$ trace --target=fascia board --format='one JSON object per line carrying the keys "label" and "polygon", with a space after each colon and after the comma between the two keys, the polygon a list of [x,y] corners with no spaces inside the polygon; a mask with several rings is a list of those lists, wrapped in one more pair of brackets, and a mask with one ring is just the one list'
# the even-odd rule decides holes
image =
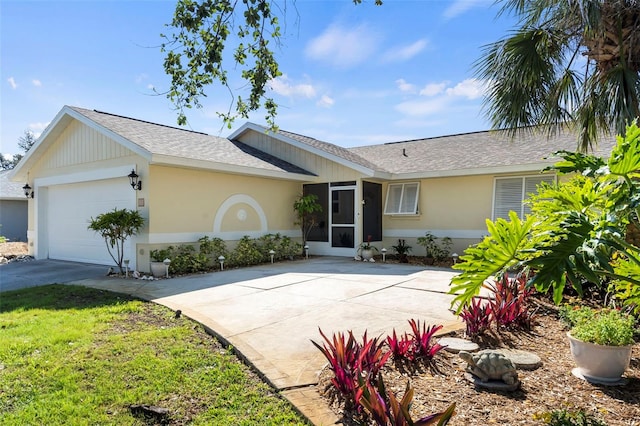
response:
{"label": "fascia board", "polygon": [[296,173],[291,173],[268,170],[209,161],[165,155],[153,154],[150,164],[159,165],[166,165],[194,169],[207,170],[235,174],[248,175],[253,176],[304,182],[311,180],[316,176],[312,175],[307,175]]}
{"label": "fascia board", "polygon": [[27,172],[30,168],[42,155],[42,151],[41,146],[46,146],[50,144],[49,140],[51,135],[53,140],[59,131],[58,126],[64,125],[64,128],[70,122],[69,118],[75,119],[111,139],[119,143],[148,161],[151,159],[151,153],[145,149],[116,133],[93,121],[69,107],[65,105],[39,138],[32,148],[29,150],[11,173],[9,179],[13,181],[19,181],[26,180],[27,176]]}
{"label": "fascia board", "polygon": [[[296,140],[280,134],[271,132],[269,135],[275,139],[316,155],[334,162],[341,165],[359,172],[369,177],[373,177],[376,171],[372,169],[359,165],[343,158],[319,149],[303,143]],[[236,139],[248,130],[264,133],[267,129],[261,126],[248,122],[235,132],[229,136],[230,141]]]}
{"label": "fascia board", "polygon": [[427,172],[405,173],[393,173],[390,180],[399,180],[428,178],[457,177],[484,175],[504,174],[509,173],[536,172],[540,172],[545,168],[553,164],[554,163],[534,163],[536,164],[519,165],[492,167],[487,167],[472,169],[467,169],[447,170]]}

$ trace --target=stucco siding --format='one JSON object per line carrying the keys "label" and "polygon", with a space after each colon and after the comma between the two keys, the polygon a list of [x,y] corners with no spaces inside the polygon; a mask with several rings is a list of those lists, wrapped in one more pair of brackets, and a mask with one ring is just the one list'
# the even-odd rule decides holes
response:
{"label": "stucco siding", "polygon": [[215,235],[216,233],[254,231],[258,233],[298,229],[292,224],[295,218],[292,206],[295,199],[302,189],[301,184],[279,180],[151,165],[150,169],[149,184],[149,233],[154,234],[188,234]]}
{"label": "stucco siding", "polygon": [[86,125],[73,119],[39,160],[33,169],[38,171],[40,177],[59,174],[61,170],[75,171],[95,167],[87,165],[101,161],[101,167],[106,165],[119,163],[118,159],[129,160],[136,155],[128,149]]}

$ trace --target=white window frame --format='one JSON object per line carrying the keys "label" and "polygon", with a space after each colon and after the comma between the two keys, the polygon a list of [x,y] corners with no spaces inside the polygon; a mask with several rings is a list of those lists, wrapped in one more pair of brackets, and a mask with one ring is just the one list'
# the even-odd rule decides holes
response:
{"label": "white window frame", "polygon": [[[497,210],[503,210],[498,208],[497,203],[499,198],[498,193],[498,181],[520,179],[520,191],[518,203],[519,205],[519,211],[516,212],[519,218],[524,218],[529,212],[529,207],[524,203],[528,198],[531,191],[527,192],[527,186],[534,182],[527,182],[534,179],[536,187],[542,182],[553,183],[557,182],[557,176],[554,174],[537,174],[535,175],[509,176],[494,178],[492,212],[492,220],[494,221],[499,217],[509,219],[503,215],[497,216]],[[513,208],[509,211],[515,211]]]}
{"label": "white window frame", "polygon": [[[420,182],[407,182],[403,183],[392,183],[388,184],[387,188],[387,192],[385,202],[384,214],[387,215],[414,215],[414,216],[418,214],[418,206],[420,191]],[[411,211],[401,211],[403,205],[403,201],[405,197],[405,191],[407,190],[407,186],[415,186],[415,201],[413,207]],[[400,197],[398,201],[397,210],[389,211],[389,209],[396,206],[390,206],[389,201],[389,197],[392,192],[392,187],[401,187]]]}

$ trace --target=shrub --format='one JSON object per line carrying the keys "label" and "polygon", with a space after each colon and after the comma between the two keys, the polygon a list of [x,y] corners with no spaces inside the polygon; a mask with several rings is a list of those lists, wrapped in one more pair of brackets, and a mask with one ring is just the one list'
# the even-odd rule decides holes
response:
{"label": "shrub", "polygon": [[431,361],[436,354],[445,347],[437,343],[433,344],[432,339],[435,333],[444,327],[441,325],[427,327],[426,322],[421,325],[419,320],[410,319],[409,323],[412,329],[412,335],[405,333],[403,337],[398,339],[394,328],[392,336],[387,336],[387,341],[395,360],[405,359],[414,362],[420,360],[424,360]]}
{"label": "shrub", "polygon": [[593,415],[588,413],[581,409],[576,411],[572,411],[565,409],[557,409],[552,411],[534,415],[534,419],[543,421],[546,425],[553,426],[605,426],[606,424]]}
{"label": "shrub", "polygon": [[490,303],[479,297],[474,297],[469,305],[462,310],[460,316],[466,324],[465,333],[467,337],[472,338],[481,335],[489,329],[492,322],[492,307]]}
{"label": "shrub", "polygon": [[198,240],[199,244],[199,252],[207,257],[207,266],[214,268],[219,268],[219,262],[216,260],[221,256],[228,257],[228,252],[226,247],[226,243],[222,239],[217,237],[211,238],[204,236]]}
{"label": "shrub", "polygon": [[247,236],[243,236],[233,251],[229,255],[227,261],[230,266],[249,266],[258,264],[263,262],[264,258],[257,241]]}
{"label": "shrub", "polygon": [[95,219],[91,218],[88,228],[98,233],[104,238],[109,254],[119,268],[121,273],[124,273],[123,265],[124,249],[124,244],[127,238],[136,234],[144,226],[144,219],[137,210],[119,209],[115,209],[106,213],[99,214]]}
{"label": "shrub", "polygon": [[509,278],[508,274],[504,274],[501,279],[497,280],[494,285],[486,285],[493,291],[494,296],[490,303],[493,318],[498,328],[502,327],[510,329],[529,329],[533,316],[528,307],[528,298],[533,293],[533,288],[528,288],[526,275],[519,274],[515,279]]}
{"label": "shrub", "polygon": [[430,233],[426,233],[425,236],[417,238],[417,244],[424,247],[426,251],[426,258],[433,258],[438,261],[444,260],[450,256],[450,251],[452,246],[452,242],[451,238],[447,237],[442,238],[442,242],[438,242],[438,237],[436,237]]}
{"label": "shrub", "polygon": [[192,245],[184,244],[186,245],[170,246],[164,249],[151,250],[150,253],[151,260],[160,262],[167,258],[171,260],[169,268],[169,273],[181,275],[198,272],[202,272],[209,269],[210,258],[205,253],[198,253]]}

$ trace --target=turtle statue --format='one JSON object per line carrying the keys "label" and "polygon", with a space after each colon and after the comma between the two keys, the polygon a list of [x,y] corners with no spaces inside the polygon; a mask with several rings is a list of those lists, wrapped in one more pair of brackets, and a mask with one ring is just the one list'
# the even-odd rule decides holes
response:
{"label": "turtle statue", "polygon": [[485,350],[474,354],[464,351],[459,352],[459,357],[468,364],[466,370],[470,373],[479,378],[482,382],[486,382],[490,380],[501,380],[508,385],[515,385],[518,381],[518,376],[515,365],[512,361],[501,353],[489,350]]}

